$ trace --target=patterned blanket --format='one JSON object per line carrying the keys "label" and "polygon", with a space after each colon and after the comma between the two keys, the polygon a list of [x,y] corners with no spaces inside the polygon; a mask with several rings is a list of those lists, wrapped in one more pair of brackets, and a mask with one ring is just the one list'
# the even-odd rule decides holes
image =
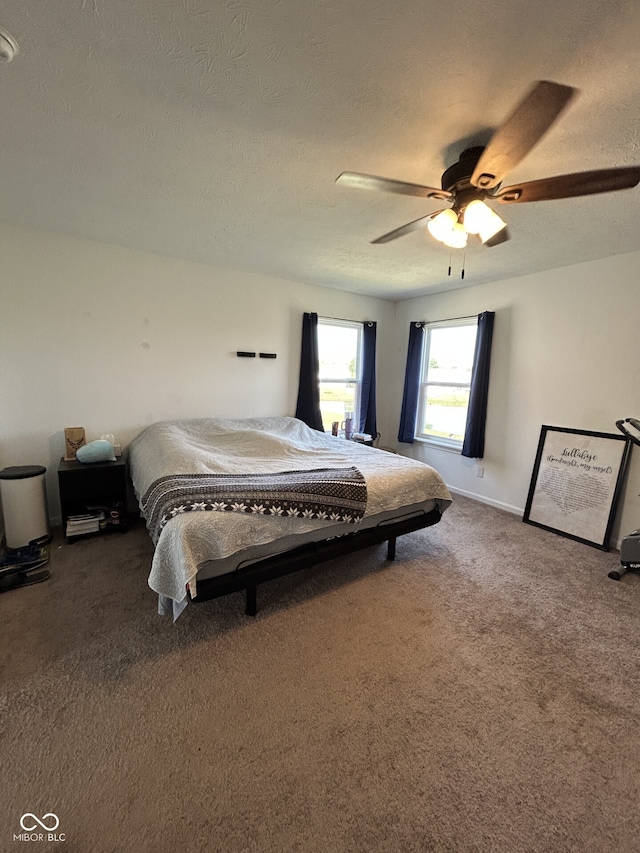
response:
{"label": "patterned blanket", "polygon": [[280,516],[313,518],[356,523],[362,519],[367,506],[367,485],[362,473],[355,467],[348,467],[249,475],[227,474],[180,474],[163,476],[153,482],[141,499],[141,508],[153,541],[157,542],[161,531],[168,521],[180,513],[196,511],[228,511]]}

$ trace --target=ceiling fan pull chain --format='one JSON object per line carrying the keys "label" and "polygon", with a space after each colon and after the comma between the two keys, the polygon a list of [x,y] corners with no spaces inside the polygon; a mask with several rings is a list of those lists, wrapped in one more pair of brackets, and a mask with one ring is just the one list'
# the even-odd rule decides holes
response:
{"label": "ceiling fan pull chain", "polygon": [[466,253],[466,249],[463,255],[463,260],[461,272],[461,279],[464,280],[465,274]]}
{"label": "ceiling fan pull chain", "polygon": [[449,278],[451,276],[452,266],[452,257],[450,252],[449,266],[448,269],[448,274]]}

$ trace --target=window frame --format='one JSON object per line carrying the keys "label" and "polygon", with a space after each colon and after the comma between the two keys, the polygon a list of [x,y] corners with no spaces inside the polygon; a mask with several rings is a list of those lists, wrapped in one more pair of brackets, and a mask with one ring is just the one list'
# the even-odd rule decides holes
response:
{"label": "window frame", "polygon": [[[322,377],[320,367],[318,377],[318,390],[320,394],[321,385],[334,384],[340,385],[349,384],[355,385],[354,406],[354,432],[359,429],[362,380],[363,360],[363,338],[364,322],[345,320],[318,316],[318,327],[325,326],[351,328],[357,330],[356,377],[347,377],[326,379]],[[318,340],[318,357],[320,363],[320,344]],[[330,428],[324,432],[331,432]]]}
{"label": "window frame", "polygon": [[[456,319],[424,323],[423,330],[422,355],[418,396],[418,409],[415,436],[417,440],[440,448],[458,452],[462,451],[464,440],[464,433],[461,440],[430,435],[420,431],[420,426],[426,422],[427,399],[427,387],[471,388],[471,374],[469,383],[459,382],[427,381],[431,346],[431,332],[437,329],[475,326],[477,339],[478,321],[477,317]],[[472,356],[471,372],[473,368],[474,355]]]}

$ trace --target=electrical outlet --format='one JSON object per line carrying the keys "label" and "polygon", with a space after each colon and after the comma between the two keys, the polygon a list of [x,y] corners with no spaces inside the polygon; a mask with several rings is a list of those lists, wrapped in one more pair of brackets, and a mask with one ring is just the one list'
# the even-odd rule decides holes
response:
{"label": "electrical outlet", "polygon": [[484,467],[480,466],[476,466],[476,477],[481,478],[483,478],[484,474]]}

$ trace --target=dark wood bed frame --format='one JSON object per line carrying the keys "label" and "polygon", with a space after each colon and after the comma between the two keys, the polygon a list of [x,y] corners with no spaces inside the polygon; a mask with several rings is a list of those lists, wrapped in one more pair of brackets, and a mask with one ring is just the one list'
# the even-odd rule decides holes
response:
{"label": "dark wood bed frame", "polygon": [[327,540],[306,544],[290,551],[260,560],[229,573],[197,582],[197,596],[189,599],[195,604],[240,591],[246,590],[246,615],[255,616],[257,612],[257,586],[262,583],[368,547],[388,542],[387,559],[393,561],[395,557],[397,537],[438,523],[441,518],[441,511],[437,508],[396,522],[382,523],[375,527]]}

